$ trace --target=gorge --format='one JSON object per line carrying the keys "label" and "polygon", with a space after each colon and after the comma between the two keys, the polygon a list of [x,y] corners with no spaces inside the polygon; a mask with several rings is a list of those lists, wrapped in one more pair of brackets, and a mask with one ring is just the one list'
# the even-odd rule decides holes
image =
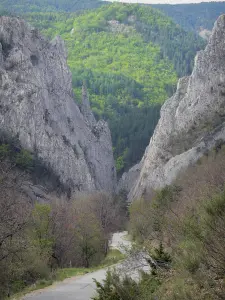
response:
{"label": "gorge", "polygon": [[123,174],[124,187],[128,186],[127,180],[131,187],[128,197],[130,201],[135,198],[138,198],[147,193],[152,189],[158,189],[163,187],[172,183],[179,173],[183,171],[189,166],[194,164],[204,155],[213,148],[223,143],[225,138],[224,125],[224,107],[225,103],[224,92],[224,76],[225,72],[224,61],[225,19],[224,15],[219,18],[214,27],[212,35],[205,50],[199,52],[195,60],[195,65],[191,76],[180,79],[178,85],[175,95],[166,101],[161,110],[161,116],[153,136],[142,160],[138,166],[132,168],[128,174]]}
{"label": "gorge", "polygon": [[[26,16],[33,24],[37,24],[40,31],[19,17],[0,14],[0,239],[0,298],[2,299],[50,285],[55,281],[78,275],[66,282],[27,296],[23,299],[48,299],[55,297],[87,300],[94,292],[95,284],[98,290],[94,300],[190,300],[222,300],[224,296],[224,277],[225,263],[224,256],[225,194],[224,190],[225,158],[225,15],[221,15],[216,22],[207,45],[203,51],[205,43],[195,32],[187,32],[157,9],[115,4],[104,7],[98,3],[101,7],[95,10],[76,14],[64,12],[32,12]],[[126,258],[131,271],[125,279],[112,271],[106,273],[106,268]],[[128,170],[146,146],[143,142],[148,132],[150,141],[140,162]],[[132,149],[140,150],[137,155],[128,160],[128,152],[132,157]],[[138,275],[139,280],[132,280],[132,267]],[[139,274],[137,270],[144,270],[142,264],[146,264],[148,272]],[[186,75],[179,79],[176,90],[173,95],[174,84],[180,76]],[[192,71],[193,56],[198,49],[194,64]],[[41,33],[46,32],[51,40]]]}

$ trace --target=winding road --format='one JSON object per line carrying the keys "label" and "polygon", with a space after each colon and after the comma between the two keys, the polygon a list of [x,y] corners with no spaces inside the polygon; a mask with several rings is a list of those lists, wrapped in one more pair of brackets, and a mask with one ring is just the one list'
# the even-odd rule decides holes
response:
{"label": "winding road", "polygon": [[[92,279],[95,279],[100,282],[104,280],[108,267],[85,275],[72,277],[61,282],[56,283],[49,287],[41,290],[36,291],[26,295],[19,300],[90,300],[95,294],[95,290],[96,286]],[[146,272],[150,272],[150,267],[147,261],[150,257],[143,252],[139,252],[131,254],[122,262],[114,266],[117,272],[120,276],[127,275],[134,279],[138,281],[140,277],[140,269]],[[114,234],[111,241],[110,247],[113,249],[117,249],[124,253],[128,253],[132,246],[130,241],[126,239],[127,235],[127,231],[123,232],[115,233]]]}
{"label": "winding road", "polygon": [[[56,283],[49,287],[44,289],[33,292],[23,297],[21,300],[88,300],[92,298],[95,294],[95,283],[93,282],[93,278],[101,282],[105,278],[107,269],[102,269],[95,272],[89,273],[85,275],[73,277],[65,280],[62,282]],[[112,238],[111,244],[111,248],[118,249],[124,253],[126,248],[131,247],[131,242],[125,239],[127,232],[121,232],[119,233],[115,233]]]}

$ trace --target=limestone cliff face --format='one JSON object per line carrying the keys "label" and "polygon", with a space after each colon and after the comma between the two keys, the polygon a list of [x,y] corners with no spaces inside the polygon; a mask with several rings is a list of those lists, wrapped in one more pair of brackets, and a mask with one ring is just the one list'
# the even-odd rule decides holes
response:
{"label": "limestone cliff face", "polygon": [[178,176],[179,172],[196,162],[200,157],[219,143],[225,140],[225,15],[223,15],[217,21],[207,47],[204,51],[199,52],[196,58],[193,72],[190,77],[182,78],[178,84],[177,90],[174,96],[166,101],[161,110],[161,117],[149,145],[141,162],[141,169],[137,179],[133,184],[129,194],[129,201],[139,197],[152,188],[157,189],[171,183]]}
{"label": "limestone cliff face", "polygon": [[128,194],[131,189],[132,189],[134,184],[138,178],[140,174],[141,167],[142,167],[141,163],[137,163],[139,164],[134,165],[129,171],[124,173],[118,182],[116,192],[119,193],[122,191]]}
{"label": "limestone cliff face", "polygon": [[50,42],[41,36],[36,29],[31,28],[22,20],[16,18],[0,17],[0,122],[1,130],[18,137],[23,147],[36,152],[44,162],[59,178],[61,183],[73,191],[84,191],[103,190],[111,192],[115,189],[116,178],[110,132],[107,125],[104,121],[96,122],[90,111],[88,113],[88,103],[85,98],[84,116],[74,101],[72,91],[71,75],[66,62],[67,55],[63,41],[58,37]]}

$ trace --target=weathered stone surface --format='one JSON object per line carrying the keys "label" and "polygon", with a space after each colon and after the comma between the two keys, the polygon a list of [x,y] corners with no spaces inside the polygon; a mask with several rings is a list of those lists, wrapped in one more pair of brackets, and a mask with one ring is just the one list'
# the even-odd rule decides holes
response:
{"label": "weathered stone surface", "polygon": [[86,122],[91,126],[96,126],[96,122],[97,123],[93,114],[91,110],[89,99],[89,97],[87,89],[85,85],[83,85],[82,88],[82,103],[80,108],[81,112],[83,115]]}
{"label": "weathered stone surface", "polygon": [[[22,20],[16,18],[0,17],[0,118],[1,130],[18,137],[23,147],[32,151],[36,151],[42,160],[59,178],[61,183],[73,191],[84,191],[103,190],[111,192],[115,189],[116,178],[110,132],[106,123],[102,121],[96,122],[91,113],[86,111],[86,116],[83,115],[73,99],[71,76],[66,60],[67,56],[64,42],[58,37],[50,42],[39,34],[37,30],[32,28]],[[91,119],[91,123],[87,118],[87,114]]]}
{"label": "weathered stone surface", "polygon": [[40,203],[51,202],[50,197],[48,194],[48,192],[44,187],[40,186],[36,186],[31,183],[32,182],[27,181],[25,182],[23,182],[22,186],[21,184],[21,189],[22,191],[29,199],[31,201],[34,203],[38,201]]}
{"label": "weathered stone surface", "polygon": [[178,84],[177,91],[174,96],[166,101],[161,110],[161,116],[149,146],[141,162],[142,166],[138,178],[129,193],[129,201],[139,197],[148,192],[150,188],[156,189],[172,183],[179,173],[190,165],[195,163],[206,152],[222,141],[225,141],[225,14],[218,19],[215,25],[212,35],[205,50],[199,52],[195,60],[195,65],[192,75],[181,79]]}
{"label": "weathered stone surface", "polygon": [[123,174],[118,183],[117,188],[117,193],[119,193],[121,191],[125,191],[127,195],[132,188],[138,178],[139,174],[140,176],[141,164],[136,164],[127,172],[123,173]]}

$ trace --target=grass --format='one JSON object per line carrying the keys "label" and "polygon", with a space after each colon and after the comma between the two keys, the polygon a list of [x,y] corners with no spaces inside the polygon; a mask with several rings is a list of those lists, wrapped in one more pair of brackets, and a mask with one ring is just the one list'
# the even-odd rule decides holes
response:
{"label": "grass", "polygon": [[66,268],[62,269],[59,269],[55,272],[54,281],[62,281],[68,278],[72,277],[86,274],[94,271],[94,268]]}
{"label": "grass", "polygon": [[120,252],[119,250],[115,249],[111,249],[108,253],[107,255],[101,263],[101,264],[95,267],[87,268],[69,268],[59,269],[52,273],[50,275],[48,279],[43,279],[39,280],[34,284],[28,287],[27,287],[20,292],[9,298],[12,300],[18,300],[24,295],[34,291],[37,290],[45,288],[57,282],[59,282],[72,277],[84,275],[98,270],[104,268],[108,267],[117,263],[125,258],[125,255]]}
{"label": "grass", "polygon": [[19,299],[26,294],[30,293],[31,292],[45,288],[57,282],[59,282],[71,277],[83,275],[90,272],[94,271],[93,267],[89,269],[83,268],[65,268],[63,269],[59,269],[49,275],[49,278],[45,279],[41,279],[37,281],[33,284],[25,288],[20,292],[17,293],[11,297],[9,298],[12,300],[17,300]]}
{"label": "grass", "polygon": [[117,263],[122,260],[125,259],[125,255],[121,253],[118,249],[110,249],[110,250],[105,258],[102,263],[101,266],[104,267],[110,266]]}

